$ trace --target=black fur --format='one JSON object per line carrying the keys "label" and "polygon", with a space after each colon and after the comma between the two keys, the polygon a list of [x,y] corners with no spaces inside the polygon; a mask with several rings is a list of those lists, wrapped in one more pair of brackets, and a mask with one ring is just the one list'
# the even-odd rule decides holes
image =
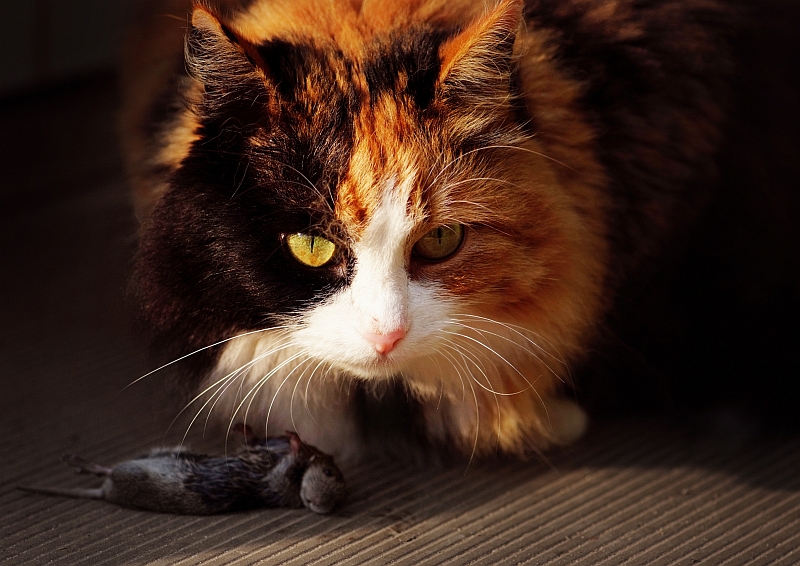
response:
{"label": "black fur", "polygon": [[384,39],[378,39],[369,50],[370,54],[362,67],[369,88],[371,104],[375,103],[379,96],[387,92],[398,93],[398,83],[402,77],[406,79],[405,94],[418,110],[425,110],[434,98],[436,83],[440,73],[441,65],[439,50],[443,42],[453,35],[453,31],[424,28],[418,28]]}
{"label": "black fur", "polygon": [[[169,190],[161,198],[142,240],[137,260],[136,284],[147,323],[159,330],[159,343],[182,350],[202,347],[236,333],[275,325],[281,316],[288,315],[325,298],[347,283],[352,267],[345,250],[338,265],[313,270],[299,265],[283,248],[281,235],[312,230],[343,241],[330,211],[339,181],[352,146],[352,128],[346,117],[356,110],[356,96],[339,90],[329,69],[313,58],[314,48],[281,44],[261,46],[258,53],[268,61],[293,54],[290,68],[274,68],[273,86],[253,78],[251,64],[240,50],[233,69],[214,68],[214,56],[201,50],[210,44],[234,51],[238,47],[203,30],[192,29],[188,41],[190,57],[207,66],[198,71],[198,77],[206,81],[206,97],[197,110],[201,118],[200,138],[172,177]],[[303,81],[292,82],[290,74],[311,72],[326,101],[313,109],[298,91]],[[277,112],[265,112],[268,106],[279,108]]]}

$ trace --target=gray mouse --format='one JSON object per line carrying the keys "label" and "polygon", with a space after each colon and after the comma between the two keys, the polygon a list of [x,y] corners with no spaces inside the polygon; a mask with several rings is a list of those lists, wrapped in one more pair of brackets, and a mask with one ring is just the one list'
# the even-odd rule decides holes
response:
{"label": "gray mouse", "polygon": [[70,497],[100,499],[122,506],[176,514],[206,515],[262,507],[305,507],[316,513],[329,513],[342,502],[346,493],[344,477],[331,457],[302,442],[297,434],[287,431],[287,436],[269,439],[244,447],[233,456],[211,456],[187,452],[180,449],[155,449],[145,456],[121,462],[112,468],[95,464],[73,455],[64,456],[65,462],[82,473],[91,473],[106,478],[101,487],[90,489],[70,489],[27,487],[19,486],[25,491]]}

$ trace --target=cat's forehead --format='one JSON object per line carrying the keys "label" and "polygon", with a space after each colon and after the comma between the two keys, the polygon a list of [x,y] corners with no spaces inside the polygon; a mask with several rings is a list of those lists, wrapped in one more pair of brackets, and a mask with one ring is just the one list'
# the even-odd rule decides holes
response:
{"label": "cat's forehead", "polygon": [[[426,215],[424,179],[435,161],[430,136],[421,135],[426,120],[425,111],[432,100],[440,68],[439,47],[449,33],[420,27],[403,32],[375,36],[355,59],[333,45],[320,45],[308,38],[292,40],[272,39],[257,46],[265,72],[274,83],[284,106],[283,114],[284,130],[293,130],[293,136],[308,137],[307,147],[330,166],[332,154],[340,154],[336,184],[330,191],[333,196],[331,204],[337,218],[356,237],[365,228],[381,202],[403,200],[409,218],[419,219]],[[261,137],[273,135],[264,131]]]}
{"label": "cat's forehead", "polygon": [[[409,220],[421,231],[424,224],[470,221],[452,210],[469,202],[476,209],[483,206],[476,194],[462,195],[470,185],[464,182],[448,183],[462,170],[461,180],[480,171],[467,169],[473,158],[454,160],[454,156],[471,151],[470,140],[462,147],[463,138],[448,134],[456,120],[447,119],[448,107],[441,97],[441,80],[446,64],[441,61],[472,14],[462,6],[458,15],[448,13],[445,3],[428,0],[392,2],[334,0],[313,4],[276,0],[256,0],[228,23],[247,46],[249,59],[262,70],[267,90],[251,94],[248,99],[270,101],[253,144],[269,180],[298,176],[293,186],[314,189],[296,198],[325,222],[329,217],[358,240],[383,202],[401,203]],[[470,112],[463,123],[472,128]],[[391,206],[398,213],[403,208]]]}
{"label": "cat's forehead", "polygon": [[251,0],[244,9],[233,15],[230,22],[234,29],[249,41],[255,44],[279,38],[305,38],[318,43],[331,43],[337,45],[349,56],[358,59],[366,45],[370,44],[376,37],[399,30],[410,28],[421,22],[437,27],[451,27],[475,18],[484,12],[483,2],[456,2],[441,0],[329,0],[325,2],[298,2],[294,0]]}

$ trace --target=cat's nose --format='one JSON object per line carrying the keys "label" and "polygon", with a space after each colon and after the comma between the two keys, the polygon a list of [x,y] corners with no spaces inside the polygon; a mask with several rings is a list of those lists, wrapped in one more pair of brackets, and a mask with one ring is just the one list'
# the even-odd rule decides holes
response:
{"label": "cat's nose", "polygon": [[388,354],[395,348],[397,344],[406,334],[406,330],[401,329],[387,334],[383,334],[363,333],[363,337],[372,344],[378,354]]}

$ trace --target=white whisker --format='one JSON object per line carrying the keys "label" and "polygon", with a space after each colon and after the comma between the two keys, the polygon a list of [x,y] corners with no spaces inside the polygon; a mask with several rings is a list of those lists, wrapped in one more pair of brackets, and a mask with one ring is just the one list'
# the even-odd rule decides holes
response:
{"label": "white whisker", "polygon": [[[501,410],[498,398],[498,393],[492,389],[492,384],[488,377],[476,362],[465,355],[466,352],[453,343],[452,348],[461,356],[464,361],[466,369],[473,381],[478,385],[487,391],[492,392],[497,411],[497,417],[496,434],[498,445],[500,440],[501,420]],[[477,380],[469,368],[468,360],[475,364],[477,369],[483,374],[489,384],[489,389]],[[475,392],[473,388],[473,396]]]}
{"label": "white whisker", "polygon": [[130,383],[123,388],[122,391],[151,375],[160,371],[172,365],[201,352],[220,345],[242,337],[258,333],[287,328],[289,326],[278,326],[246,332],[214,343],[194,351],[178,358],[151,371],[141,376]]}
{"label": "white whisker", "polygon": [[325,363],[323,359],[317,365],[311,373],[307,382],[305,389],[305,404],[306,412],[309,414],[316,425],[319,426],[317,421],[310,409],[308,401],[309,397],[309,387],[314,376],[317,370],[321,366]]}
{"label": "white whisker", "polygon": [[530,343],[545,354],[561,364],[567,366],[566,362],[564,361],[563,357],[557,357],[536,342],[526,336],[521,332],[526,332],[533,335],[544,342],[560,356],[562,355],[553,344],[540,334],[530,329],[517,325],[511,323],[503,322],[485,317],[466,313],[461,313],[453,316],[463,316],[477,319],[501,326],[515,333]]}
{"label": "white whisker", "polygon": [[213,389],[217,388],[215,392],[201,407],[200,412],[210,402],[225,384],[227,382],[234,379],[238,373],[246,369],[249,370],[252,366],[271,353],[276,350],[272,350],[248,362],[219,379],[201,391],[184,406],[173,419],[167,429],[165,436],[175,423],[186,410],[193,404],[202,398]]}
{"label": "white whisker", "polygon": [[[529,388],[526,388],[516,392],[510,393],[499,392],[492,389],[491,381],[489,380],[488,376],[482,368],[474,358],[469,358],[470,360],[486,379],[489,383],[490,387],[488,388],[484,385],[472,375],[471,371],[468,370],[470,374],[479,386],[492,394],[502,396],[515,396],[524,392]],[[461,349],[458,344],[451,340],[443,339],[444,342],[448,343],[461,355],[469,354],[469,352]]]}
{"label": "white whisker", "polygon": [[548,423],[552,426],[547,408],[541,396],[533,385],[524,374],[523,374],[503,356],[489,346],[478,340],[464,334],[443,330],[444,333],[462,337],[475,343],[490,351],[502,360],[521,377],[526,381],[540,401],[547,417]]}
{"label": "white whisker", "polygon": [[[183,445],[192,427],[206,406],[213,401],[213,405],[209,410],[209,416],[220,397],[240,372],[247,368],[247,372],[255,364],[266,357],[291,345],[291,343],[276,347],[269,351],[264,353],[230,373],[222,379],[215,382],[215,385],[221,383],[217,389],[203,404],[192,419],[187,427],[180,444]],[[201,397],[204,393],[197,396],[175,417],[167,430],[171,427],[183,411]],[[231,426],[229,426],[226,435],[226,439],[230,432]],[[214,385],[203,391],[208,392]]]}
{"label": "white whisker", "polygon": [[[257,392],[270,378],[273,375],[285,366],[304,354],[297,353],[283,361],[257,381],[232,412],[227,431],[228,435],[229,434],[236,416],[244,405],[249,397],[250,400],[243,416],[243,421],[246,426],[248,414],[254,400]],[[296,345],[294,342],[290,345]]]}
{"label": "white whisker", "polygon": [[464,403],[466,398],[466,387],[462,376],[460,371],[456,360],[450,356],[450,354],[444,351],[438,350],[440,354],[444,356],[451,364],[459,378],[461,382],[462,388],[462,398],[461,402]]}
{"label": "white whisker", "polygon": [[468,324],[460,323],[453,320],[452,323],[464,328],[467,328],[476,332],[483,336],[487,334],[495,336],[512,344],[520,348],[529,353],[538,360],[560,381],[564,384],[564,381],[560,375],[556,372],[538,355],[522,345],[507,337],[487,330],[482,330]]}
{"label": "white whisker", "polygon": [[268,428],[269,420],[273,406],[281,389],[286,383],[295,371],[311,359],[308,355],[306,359],[301,362],[297,365],[289,372],[281,383],[275,391],[271,402],[269,406],[265,421],[265,438],[268,438]]}
{"label": "white whisker", "polygon": [[[296,381],[296,382],[291,394],[289,408],[290,406],[290,419],[294,431],[297,432],[298,429],[295,423],[294,414],[293,412],[294,400],[297,389],[310,365],[308,364]],[[309,356],[305,361],[301,362],[301,364],[314,360]]]}

